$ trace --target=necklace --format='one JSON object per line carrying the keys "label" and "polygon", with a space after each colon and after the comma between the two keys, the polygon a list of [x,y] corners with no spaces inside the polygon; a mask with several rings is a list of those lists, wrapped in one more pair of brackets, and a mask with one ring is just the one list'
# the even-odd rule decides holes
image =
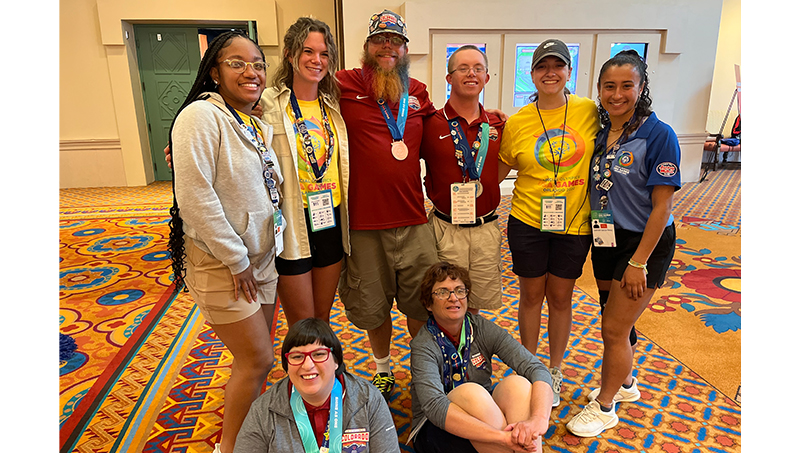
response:
{"label": "necklace", "polygon": [[626,123],[621,126],[622,127],[616,128],[610,128],[610,131],[613,132],[618,132],[623,130],[627,124],[627,121]]}

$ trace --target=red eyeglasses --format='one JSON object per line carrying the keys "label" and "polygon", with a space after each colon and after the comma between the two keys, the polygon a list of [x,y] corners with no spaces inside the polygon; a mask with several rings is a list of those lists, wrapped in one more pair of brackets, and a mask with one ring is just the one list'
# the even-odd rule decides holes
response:
{"label": "red eyeglasses", "polygon": [[306,357],[310,357],[314,363],[322,363],[329,359],[331,348],[319,348],[309,352],[292,351],[285,354],[284,356],[290,365],[298,366],[304,364],[306,360]]}

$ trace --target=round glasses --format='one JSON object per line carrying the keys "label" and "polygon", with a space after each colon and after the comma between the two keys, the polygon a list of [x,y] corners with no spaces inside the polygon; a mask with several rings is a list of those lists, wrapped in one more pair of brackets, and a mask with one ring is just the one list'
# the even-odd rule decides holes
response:
{"label": "round glasses", "polygon": [[387,42],[391,43],[392,47],[399,47],[403,45],[406,41],[401,37],[396,35],[392,36],[385,36],[390,34],[388,33],[384,33],[380,34],[374,35],[369,38],[369,42],[375,45],[383,45]]}
{"label": "round glasses", "polygon": [[284,355],[288,363],[295,366],[303,365],[306,361],[306,357],[310,357],[313,363],[322,363],[329,359],[331,349],[327,348],[319,348],[309,352],[293,351],[289,352]]}
{"label": "round glasses", "polygon": [[244,73],[248,65],[252,66],[253,70],[261,73],[265,72],[269,65],[267,62],[258,61],[254,62],[246,62],[242,60],[234,59],[227,59],[223,61],[228,64],[233,71],[239,74]]}
{"label": "round glasses", "polygon": [[483,75],[486,71],[486,67],[478,65],[480,66],[468,67],[470,66],[459,66],[449,73],[451,74],[457,72],[462,75],[466,75],[472,70],[477,75]]}
{"label": "round glasses", "polygon": [[458,287],[454,290],[449,290],[445,288],[440,288],[432,292],[435,297],[441,300],[449,299],[451,294],[455,294],[458,299],[463,299],[467,297],[469,290],[464,287]]}

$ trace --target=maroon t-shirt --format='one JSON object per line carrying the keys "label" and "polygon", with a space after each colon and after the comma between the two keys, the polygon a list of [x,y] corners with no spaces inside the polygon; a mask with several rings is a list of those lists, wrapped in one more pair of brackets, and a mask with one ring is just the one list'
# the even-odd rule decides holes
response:
{"label": "maroon t-shirt", "polygon": [[[427,222],[420,172],[419,151],[423,128],[423,119],[435,112],[424,84],[414,79],[410,78],[408,115],[403,139],[408,149],[408,156],[402,161],[395,160],[391,152],[392,136],[370,87],[364,76],[364,68],[337,71],[341,91],[340,108],[347,128],[350,164],[349,211],[349,225],[351,230],[376,230],[423,224]],[[399,103],[386,102],[396,120]]]}
{"label": "maroon t-shirt", "polygon": [[483,191],[476,201],[476,217],[482,217],[497,209],[501,198],[498,177],[498,158],[504,123],[499,117],[486,113],[481,104],[479,118],[469,124],[454,111],[449,102],[444,107],[424,121],[424,130],[420,154],[426,165],[425,188],[434,206],[443,213],[450,215],[450,184],[463,181],[463,175],[455,153],[455,146],[451,137],[448,118],[452,120],[457,118],[460,125],[467,137],[467,146],[471,147],[476,140],[482,122],[488,122],[490,127],[489,134],[489,144],[485,161],[480,177]]}

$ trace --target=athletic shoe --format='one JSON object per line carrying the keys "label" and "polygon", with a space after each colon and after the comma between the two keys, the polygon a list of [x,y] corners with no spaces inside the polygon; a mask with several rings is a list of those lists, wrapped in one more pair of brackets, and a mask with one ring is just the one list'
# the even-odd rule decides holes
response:
{"label": "athletic shoe", "polygon": [[388,402],[393,390],[395,383],[395,376],[391,373],[376,373],[372,380],[372,384],[379,390],[386,401]]}
{"label": "athletic shoe", "polygon": [[603,412],[597,401],[590,401],[580,413],[575,416],[567,423],[566,428],[573,434],[580,437],[593,437],[598,435],[604,431],[617,425],[620,420],[612,408],[612,412]]}
{"label": "athletic shoe", "polygon": [[552,380],[553,400],[552,407],[557,407],[560,403],[560,394],[562,386],[563,378],[562,372],[559,368],[550,368],[550,372]]}
{"label": "athletic shoe", "polygon": [[[633,402],[639,400],[641,396],[640,392],[637,385],[638,381],[636,377],[633,377],[632,386],[628,389],[621,387],[615,395],[614,400],[615,403],[626,402]],[[598,388],[589,393],[588,397],[589,401],[594,401],[599,394],[601,389]]]}

